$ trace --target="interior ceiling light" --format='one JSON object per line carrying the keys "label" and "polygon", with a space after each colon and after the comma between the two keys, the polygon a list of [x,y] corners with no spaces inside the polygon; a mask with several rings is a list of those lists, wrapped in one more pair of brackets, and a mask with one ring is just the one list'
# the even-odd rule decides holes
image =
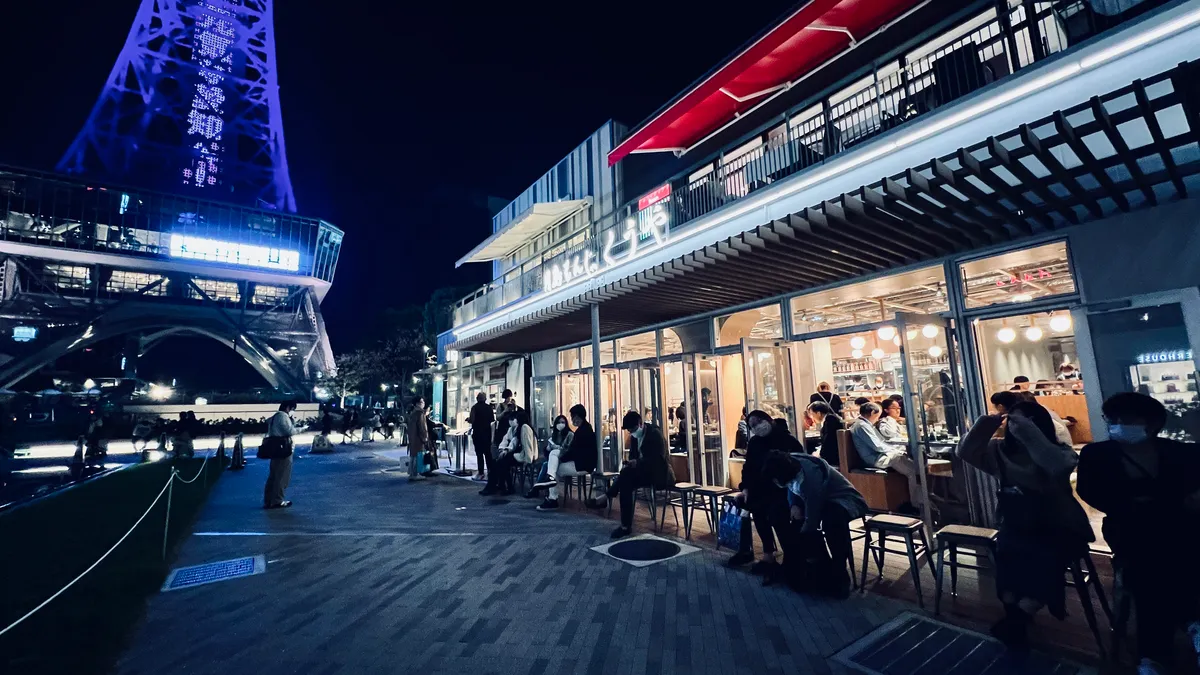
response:
{"label": "interior ceiling light", "polygon": [[850,339],[850,343],[851,347],[856,350],[860,350],[865,347],[866,342],[864,338],[860,336],[856,336]]}
{"label": "interior ceiling light", "polygon": [[1041,340],[1043,336],[1043,331],[1040,327],[1034,326],[1030,326],[1025,331],[1025,335],[1026,339],[1032,342],[1036,342]]}
{"label": "interior ceiling light", "polygon": [[892,339],[893,344],[898,347],[901,346],[901,339],[899,335],[895,335]]}
{"label": "interior ceiling light", "polygon": [[877,332],[879,339],[887,341],[892,339],[897,333],[896,328],[892,326],[882,326]]}
{"label": "interior ceiling light", "polygon": [[1049,323],[1051,330],[1057,333],[1066,332],[1072,328],[1072,318],[1068,315],[1065,314],[1052,316]]}
{"label": "interior ceiling light", "polygon": [[927,338],[933,338],[937,336],[939,332],[938,327],[932,324],[926,324],[921,330],[922,334]]}
{"label": "interior ceiling light", "polygon": [[1011,296],[1011,302],[1028,302],[1033,300],[1033,295],[1026,293],[1022,293]]}
{"label": "interior ceiling light", "polygon": [[871,351],[871,356],[876,359],[881,359],[886,355],[883,349],[877,347]]}
{"label": "interior ceiling light", "polygon": [[934,345],[929,348],[928,353],[931,358],[937,358],[941,356],[943,352],[942,348],[938,345]]}
{"label": "interior ceiling light", "polygon": [[1010,343],[1014,341],[1016,337],[1016,333],[1015,330],[1009,327],[1003,327],[997,331],[996,338],[1003,343]]}
{"label": "interior ceiling light", "polygon": [[906,336],[909,341],[914,340],[918,334],[918,329],[914,328],[910,328],[906,330]]}
{"label": "interior ceiling light", "polygon": [[852,358],[859,359],[863,358],[863,351],[860,349],[854,349],[852,352]]}

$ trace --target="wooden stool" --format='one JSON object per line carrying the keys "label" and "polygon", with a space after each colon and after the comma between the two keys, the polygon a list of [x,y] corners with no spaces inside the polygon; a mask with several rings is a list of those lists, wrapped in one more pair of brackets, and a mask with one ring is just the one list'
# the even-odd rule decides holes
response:
{"label": "wooden stool", "polygon": [[957,597],[957,571],[960,567],[975,570],[988,569],[975,564],[958,563],[958,550],[959,546],[972,550],[968,554],[979,560],[981,550],[991,557],[994,563],[995,543],[998,531],[994,529],[961,525],[947,525],[936,533],[937,552],[935,604],[935,614],[940,613],[940,602],[943,590],[945,554],[949,552],[949,564],[951,579],[951,594]]}
{"label": "wooden stool", "polygon": [[[882,514],[867,518],[864,529],[865,535],[864,552],[859,589],[865,591],[867,570],[870,552],[876,552],[879,578],[883,577],[884,558],[887,552],[886,541],[889,535],[899,536],[904,539],[919,606],[923,609],[923,601],[920,584],[919,565],[919,555],[924,555],[933,575],[933,563],[923,529],[923,523],[920,519],[888,514]],[[876,532],[879,538],[877,544],[872,543],[872,532]],[[892,553],[901,553],[897,549]],[[920,541],[916,541],[915,537],[919,537]]]}
{"label": "wooden stool", "polygon": [[[592,480],[588,483],[587,499],[591,499],[595,487],[598,483],[602,485],[606,494],[611,484],[618,476],[619,472],[594,471],[591,475]],[[606,517],[610,517],[612,508],[612,499],[609,499],[607,504]]]}

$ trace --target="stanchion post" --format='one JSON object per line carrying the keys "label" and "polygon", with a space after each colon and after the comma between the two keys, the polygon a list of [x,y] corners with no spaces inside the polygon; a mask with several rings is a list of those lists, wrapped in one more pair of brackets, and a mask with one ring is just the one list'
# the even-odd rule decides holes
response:
{"label": "stanchion post", "polygon": [[169,524],[173,487],[175,481],[175,477],[178,472],[176,468],[172,466],[171,474],[168,487],[167,496],[166,515],[164,525],[164,529],[162,551],[162,558],[165,562],[168,542]]}

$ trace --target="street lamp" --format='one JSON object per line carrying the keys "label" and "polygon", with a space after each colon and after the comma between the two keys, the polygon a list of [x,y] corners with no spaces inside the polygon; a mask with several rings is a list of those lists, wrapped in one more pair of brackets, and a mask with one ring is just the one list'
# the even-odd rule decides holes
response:
{"label": "street lamp", "polygon": [[83,386],[85,390],[90,390],[95,388],[96,384],[94,380],[89,378],[83,382]]}
{"label": "street lamp", "polygon": [[380,385],[381,391],[387,392],[388,386],[387,384],[382,384]]}
{"label": "street lamp", "polygon": [[422,346],[423,352],[427,353],[430,351],[430,347],[428,345],[424,345]]}

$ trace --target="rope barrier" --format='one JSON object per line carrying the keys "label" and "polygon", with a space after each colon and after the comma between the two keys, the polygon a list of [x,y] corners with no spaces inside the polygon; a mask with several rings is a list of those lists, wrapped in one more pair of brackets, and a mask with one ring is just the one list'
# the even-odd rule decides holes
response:
{"label": "rope barrier", "polygon": [[[205,457],[197,474],[191,480],[185,480],[179,477],[178,470],[172,467],[171,475],[144,513],[140,516],[130,529],[123,535],[98,559],[61,589],[11,624],[0,631],[0,636],[4,635],[46,606],[78,582],[100,564],[128,538],[146,518],[175,481],[185,484],[192,484],[203,475],[207,462],[213,454],[211,450]],[[168,504],[167,523],[169,523],[170,513],[170,501]],[[165,552],[166,525],[164,526],[164,558]]]}

